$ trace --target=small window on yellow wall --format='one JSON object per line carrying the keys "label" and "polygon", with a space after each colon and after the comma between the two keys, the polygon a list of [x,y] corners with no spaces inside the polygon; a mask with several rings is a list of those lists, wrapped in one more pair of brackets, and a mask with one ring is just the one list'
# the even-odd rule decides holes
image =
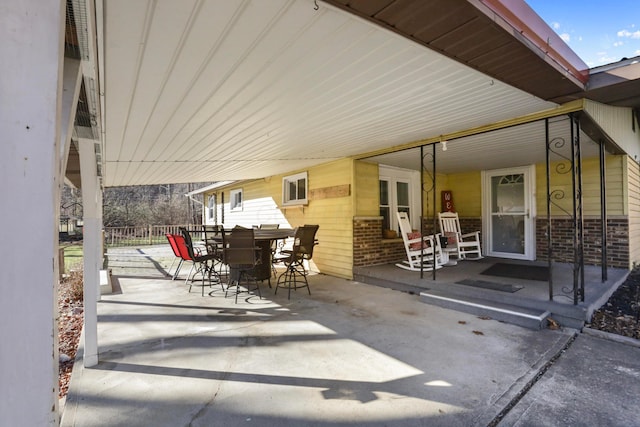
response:
{"label": "small window on yellow wall", "polygon": [[307,196],[307,172],[303,172],[295,175],[287,176],[283,178],[283,205],[298,205],[307,204],[308,201]]}
{"label": "small window on yellow wall", "polygon": [[216,196],[217,195],[213,194],[209,196],[208,203],[208,208],[207,212],[208,214],[207,216],[209,221],[217,222],[216,219]]}
{"label": "small window on yellow wall", "polygon": [[240,190],[231,190],[230,193],[230,210],[233,211],[240,211],[242,210],[242,206],[243,198],[242,189],[238,189]]}

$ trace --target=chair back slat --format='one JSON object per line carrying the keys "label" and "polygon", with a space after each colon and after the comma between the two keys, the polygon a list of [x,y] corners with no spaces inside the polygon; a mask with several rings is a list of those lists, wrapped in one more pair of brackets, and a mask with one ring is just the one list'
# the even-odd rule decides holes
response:
{"label": "chair back slat", "polygon": [[254,234],[254,229],[235,227],[232,231],[230,235],[226,236],[225,259],[226,263],[233,267],[244,266],[253,266],[257,263],[256,248]]}
{"label": "chair back slat", "polygon": [[419,231],[413,232],[409,218],[408,213],[404,212],[396,212],[407,257],[407,259],[401,263],[396,263],[396,266],[413,271],[429,271],[441,268],[442,253],[438,240],[438,236],[428,235],[424,235]]}
{"label": "chair back slat", "polygon": [[214,255],[217,259],[221,259],[223,256],[223,251],[225,240],[224,227],[221,225],[203,225],[202,227],[205,246],[209,254]]}
{"label": "chair back slat", "polygon": [[460,234],[461,231],[458,214],[453,212],[443,212],[438,214],[440,225],[441,232],[443,233],[447,232],[452,233],[456,233]]}
{"label": "chair back slat", "polygon": [[294,238],[293,253],[300,257],[307,259],[311,259],[313,255],[313,251],[314,247],[317,243],[315,236],[319,228],[319,225],[303,225],[305,226],[298,227]]}
{"label": "chair back slat", "polygon": [[193,258],[190,254],[190,252],[183,236],[181,235],[173,235],[173,237],[175,241],[181,258],[187,261],[193,261]]}
{"label": "chair back slat", "polygon": [[[443,235],[447,239],[448,252],[459,259],[481,259],[482,255],[480,239],[480,231],[475,231],[470,233],[462,234],[458,213],[454,212],[442,212],[438,214],[440,229]],[[468,255],[474,255],[470,258]]]}
{"label": "chair back slat", "polygon": [[320,225],[310,225],[306,224],[297,228],[295,234],[293,244],[291,250],[285,249],[281,253],[288,255],[284,260],[287,269],[279,275],[276,287],[276,295],[279,288],[283,287],[288,289],[288,298],[291,298],[291,289],[295,290],[306,287],[309,294],[311,294],[307,277],[307,268],[305,264],[310,264],[312,259],[314,246],[319,243],[315,237]]}
{"label": "chair back slat", "polygon": [[174,234],[166,233],[165,235],[171,247],[173,252],[176,257],[181,257],[180,251],[177,245]]}
{"label": "chair back slat", "polygon": [[409,235],[412,231],[412,229],[408,215],[406,212],[397,212],[397,216],[399,225],[400,226],[400,230],[403,236]]}
{"label": "chair back slat", "polygon": [[184,242],[188,251],[188,255],[189,255],[191,259],[195,259],[196,255],[193,246],[193,242],[189,231],[184,227],[180,227],[179,229],[182,236],[184,240]]}

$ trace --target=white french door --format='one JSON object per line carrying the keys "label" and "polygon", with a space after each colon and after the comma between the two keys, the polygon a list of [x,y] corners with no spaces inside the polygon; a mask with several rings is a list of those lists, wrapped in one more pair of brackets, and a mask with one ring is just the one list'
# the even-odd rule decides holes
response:
{"label": "white french door", "polygon": [[487,171],[483,171],[482,187],[483,191],[483,243],[486,255],[496,257],[529,260],[535,260],[535,165],[522,167]]}
{"label": "white french door", "polygon": [[380,214],[383,218],[383,229],[389,229],[399,231],[399,227],[396,215],[396,212],[406,212],[409,216],[412,227],[418,229],[421,212],[420,209],[420,173],[416,171],[391,167],[383,165],[379,165],[380,201]]}

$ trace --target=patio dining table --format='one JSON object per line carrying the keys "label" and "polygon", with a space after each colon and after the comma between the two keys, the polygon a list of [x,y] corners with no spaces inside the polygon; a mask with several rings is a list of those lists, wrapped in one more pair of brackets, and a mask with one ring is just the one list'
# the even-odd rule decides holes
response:
{"label": "patio dining table", "polygon": [[272,272],[272,257],[271,246],[273,241],[282,240],[295,236],[295,229],[254,229],[254,237],[257,247],[260,247],[261,251],[261,261],[254,270],[254,277],[258,280],[269,280],[269,287],[271,287],[270,279]]}
{"label": "patio dining table", "polygon": [[[257,228],[253,230],[256,247],[260,248],[260,263],[258,263],[253,271],[253,276],[257,281],[269,280],[269,286],[271,287],[270,279],[271,277],[272,269],[271,246],[273,241],[282,240],[295,236],[295,229],[288,228],[270,229],[261,229]],[[233,231],[225,229],[225,236],[229,236],[232,235]],[[221,243],[214,235],[213,239]]]}

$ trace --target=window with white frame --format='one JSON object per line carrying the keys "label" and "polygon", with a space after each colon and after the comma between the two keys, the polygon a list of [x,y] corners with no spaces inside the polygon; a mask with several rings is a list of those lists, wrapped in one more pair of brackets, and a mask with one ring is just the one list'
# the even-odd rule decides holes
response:
{"label": "window with white frame", "polygon": [[308,180],[307,172],[303,172],[295,175],[287,176],[283,178],[283,205],[302,205],[307,204]]}
{"label": "window with white frame", "polygon": [[419,205],[420,201],[420,173],[416,171],[381,165],[379,167],[379,181],[380,201],[379,212],[383,219],[382,229],[399,230],[396,212],[406,212],[409,216],[412,227],[418,229],[421,212]]}
{"label": "window with white frame", "polygon": [[209,222],[217,223],[216,218],[216,196],[217,195],[213,194],[209,196],[207,207],[207,217]]}
{"label": "window with white frame", "polygon": [[230,210],[233,211],[242,211],[243,193],[242,189],[238,189],[236,190],[231,190],[230,193]]}

